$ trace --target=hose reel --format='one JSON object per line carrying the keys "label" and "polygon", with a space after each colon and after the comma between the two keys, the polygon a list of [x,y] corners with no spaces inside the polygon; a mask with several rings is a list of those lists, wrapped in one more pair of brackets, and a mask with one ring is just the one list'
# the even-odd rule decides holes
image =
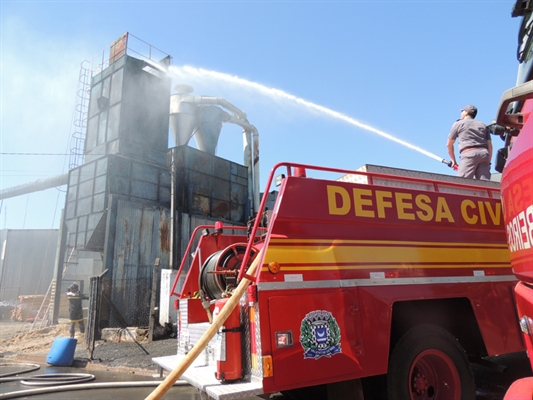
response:
{"label": "hose reel", "polygon": [[[247,243],[236,243],[229,246],[225,249],[212,254],[205,262],[201,268],[200,277],[200,287],[204,297],[208,297],[211,300],[222,299],[229,292],[238,285],[237,280],[247,246]],[[247,271],[258,252],[252,248],[246,269]]]}

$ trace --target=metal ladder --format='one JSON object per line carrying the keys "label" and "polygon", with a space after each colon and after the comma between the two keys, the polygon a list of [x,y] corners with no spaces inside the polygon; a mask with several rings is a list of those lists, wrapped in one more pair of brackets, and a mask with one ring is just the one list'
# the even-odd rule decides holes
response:
{"label": "metal ladder", "polygon": [[[41,328],[51,325],[52,321],[52,317],[51,313],[54,309],[56,295],[57,285],[57,280],[53,278],[44,297],[40,307],[30,327],[29,331],[32,331],[36,326],[39,320],[39,325],[36,327]],[[62,272],[62,279],[66,275],[67,269],[69,264],[76,253],[76,249],[73,247],[66,262],[65,261],[65,266]]]}
{"label": "metal ladder", "polygon": [[[38,321],[39,323],[38,328],[49,326],[51,323],[51,318],[49,318],[49,310],[51,309],[53,310],[55,299],[57,280],[53,278],[47,291],[39,309],[33,321],[29,331],[33,331]],[[44,307],[44,313],[42,311]]]}

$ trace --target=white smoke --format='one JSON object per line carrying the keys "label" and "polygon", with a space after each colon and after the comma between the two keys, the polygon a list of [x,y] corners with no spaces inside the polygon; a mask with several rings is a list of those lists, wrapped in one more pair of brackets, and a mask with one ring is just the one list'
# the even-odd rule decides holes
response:
{"label": "white smoke", "polygon": [[[1,102],[0,150],[0,190],[40,179],[52,177],[67,172],[68,164],[68,156],[45,155],[31,155],[32,153],[45,154],[68,154],[72,120],[76,99],[76,92],[81,62],[94,51],[87,48],[84,44],[67,37],[54,39],[41,34],[21,20],[5,16],[2,21],[2,55],[0,104]],[[0,215],[0,227],[14,229],[41,227],[57,227],[61,209],[64,205],[64,193],[51,189],[46,191],[4,200]],[[50,208],[50,204],[56,204],[55,212]]]}

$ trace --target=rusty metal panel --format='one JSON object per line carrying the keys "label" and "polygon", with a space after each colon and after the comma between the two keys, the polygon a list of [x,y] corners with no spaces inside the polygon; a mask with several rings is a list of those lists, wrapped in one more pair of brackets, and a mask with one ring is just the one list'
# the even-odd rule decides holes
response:
{"label": "rusty metal panel", "polygon": [[167,208],[119,200],[118,204],[115,231],[115,253],[113,269],[113,277],[119,278],[132,277],[141,277],[152,276],[142,268],[151,269],[156,258],[160,258],[162,268],[168,267],[169,253],[169,213]]}
{"label": "rusty metal panel", "polygon": [[111,299],[113,306],[111,324],[116,325],[126,321],[129,326],[137,326],[147,324],[148,320],[154,261],[159,257],[161,268],[168,268],[169,263],[170,245],[169,210],[163,207],[131,202],[126,200],[116,199],[116,222],[113,228],[114,236],[107,250],[113,254],[108,260],[106,267],[111,269],[112,284]]}
{"label": "rusty metal panel", "polygon": [[244,225],[249,214],[248,183],[248,175],[246,167],[187,146],[181,146],[172,150],[176,152],[176,210],[188,214],[206,217],[211,220],[216,219]]}
{"label": "rusty metal panel", "polygon": [[89,115],[85,151],[86,161],[100,156],[101,152],[118,154],[159,165],[165,165],[168,145],[170,94],[171,79],[163,75],[155,76],[144,70],[147,64],[145,61],[124,54],[123,43],[119,40],[111,48],[111,64],[100,73],[93,76],[91,87],[89,107]]}
{"label": "rusty metal panel", "polygon": [[119,38],[113,42],[110,48],[109,64],[110,63],[111,64],[121,57],[126,54],[127,45],[128,33],[126,32]]}
{"label": "rusty metal panel", "polygon": [[66,221],[68,228],[68,244],[77,248],[103,252],[104,244],[104,236],[100,234],[95,236],[95,230],[98,224],[101,232],[106,220],[102,220],[103,211],[108,207],[109,195],[122,195],[124,199],[168,207],[170,203],[170,175],[166,167],[156,166],[137,160],[115,155],[109,155],[71,171],[67,194]]}

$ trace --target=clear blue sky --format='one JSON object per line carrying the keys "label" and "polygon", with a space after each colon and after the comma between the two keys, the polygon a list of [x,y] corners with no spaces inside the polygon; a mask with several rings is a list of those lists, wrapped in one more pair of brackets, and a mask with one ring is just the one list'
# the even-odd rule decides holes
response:
{"label": "clear blue sky", "polygon": [[[501,93],[515,84],[517,68],[516,53],[519,19],[510,18],[514,0],[488,1],[377,1],[1,1],[0,185],[1,189],[67,172],[68,156],[26,155],[30,153],[49,154],[68,154],[80,62],[92,57],[127,31],[172,56],[174,66],[191,66],[232,75],[282,91],[341,113],[422,148],[443,158],[448,158],[445,145],[447,135],[461,108],[470,103],[478,106],[480,121],[488,123],[494,118]],[[191,83],[196,94],[222,97],[246,112],[250,121],[259,131],[263,183],[274,163],[291,161],[342,168],[358,168],[365,163],[454,175],[451,169],[429,157],[345,122],[278,98],[270,97],[238,85],[223,84],[212,79],[184,79],[177,83]],[[4,200],[0,212],[0,229],[57,228],[65,194],[55,189]],[[217,155],[242,163],[242,142],[240,128],[225,125],[222,131]],[[501,140],[494,138],[495,149],[501,147]]]}

